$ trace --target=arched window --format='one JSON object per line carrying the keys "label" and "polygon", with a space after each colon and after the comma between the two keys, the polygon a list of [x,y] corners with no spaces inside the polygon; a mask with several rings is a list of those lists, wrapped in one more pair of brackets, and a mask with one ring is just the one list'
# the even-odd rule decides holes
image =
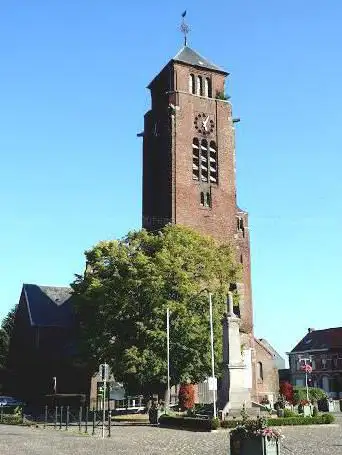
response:
{"label": "arched window", "polygon": [[195,76],[192,74],[190,74],[189,77],[189,93],[195,94]]}
{"label": "arched window", "polygon": [[201,177],[201,181],[206,182],[208,182],[208,144],[206,140],[202,140],[201,143],[201,154],[200,152],[201,160],[201,165],[200,167],[201,171],[200,173]]}
{"label": "arched window", "polygon": [[213,183],[217,183],[218,179],[217,160],[217,150],[216,145],[214,141],[211,141],[210,144],[209,151],[210,171],[210,182]]}
{"label": "arched window", "polygon": [[263,367],[262,362],[258,362],[257,365],[257,378],[259,381],[263,381]]}
{"label": "arched window", "polygon": [[192,150],[192,176],[193,180],[199,180],[199,154],[200,156],[199,149],[199,140],[196,138],[193,139]]}
{"label": "arched window", "polygon": [[202,76],[197,76],[197,95],[203,96],[203,81]]}
{"label": "arched window", "polygon": [[201,206],[204,206],[205,201],[204,198],[204,192],[201,192],[200,195],[200,202]]}
{"label": "arched window", "polygon": [[204,81],[204,96],[209,97],[211,98],[212,96],[211,79],[208,77],[206,77]]}

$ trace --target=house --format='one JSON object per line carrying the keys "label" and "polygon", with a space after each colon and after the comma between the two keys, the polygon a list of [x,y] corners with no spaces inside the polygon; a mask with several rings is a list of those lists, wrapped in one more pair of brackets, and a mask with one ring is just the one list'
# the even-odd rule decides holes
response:
{"label": "house", "polygon": [[8,367],[12,373],[7,389],[12,393],[30,401],[51,393],[85,393],[89,391],[89,385],[84,369],[77,362],[76,349],[77,327],[75,315],[72,308],[71,299],[71,289],[67,287],[61,287],[41,286],[33,284],[24,284],[21,293],[15,316],[14,328],[9,351]]}
{"label": "house", "polygon": [[312,387],[319,387],[325,390],[331,396],[336,398],[342,395],[342,326],[336,328],[332,328],[320,330],[309,328],[307,333],[289,354],[290,376],[292,384],[298,386],[305,386],[306,380],[306,376],[303,367],[306,363],[311,366],[312,372],[308,374],[308,385]]}

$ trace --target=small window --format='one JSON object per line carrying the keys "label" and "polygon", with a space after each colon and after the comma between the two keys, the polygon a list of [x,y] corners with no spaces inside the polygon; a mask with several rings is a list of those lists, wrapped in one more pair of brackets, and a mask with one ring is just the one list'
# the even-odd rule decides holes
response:
{"label": "small window", "polygon": [[259,381],[263,381],[263,367],[262,362],[258,362],[257,365],[257,378]]}
{"label": "small window", "polygon": [[212,97],[211,82],[210,78],[206,77],[204,83],[204,94],[205,96],[210,98]]}
{"label": "small window", "polygon": [[189,77],[189,93],[195,94],[195,76],[192,74],[190,74]]}
{"label": "small window", "polygon": [[243,264],[243,256],[244,255],[240,254],[240,263]]}
{"label": "small window", "polygon": [[201,192],[200,195],[200,202],[201,206],[204,206],[205,201],[204,198],[204,192]]}
{"label": "small window", "polygon": [[197,76],[197,95],[202,96],[203,96],[203,81],[202,76]]}

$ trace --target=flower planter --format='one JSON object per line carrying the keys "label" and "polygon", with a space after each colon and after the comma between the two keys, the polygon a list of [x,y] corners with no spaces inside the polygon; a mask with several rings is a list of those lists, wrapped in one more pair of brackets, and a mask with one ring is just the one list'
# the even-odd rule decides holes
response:
{"label": "flower planter", "polygon": [[304,417],[310,417],[311,415],[311,406],[309,405],[304,405],[303,407],[303,411]]}
{"label": "flower planter", "polygon": [[157,425],[160,417],[163,413],[160,409],[152,408],[149,411],[149,420],[150,424],[152,424]]}
{"label": "flower planter", "polygon": [[266,437],[262,436],[252,437],[254,438],[239,437],[236,435],[231,435],[230,440],[230,455],[280,455],[280,444],[279,440],[272,439],[270,440]]}

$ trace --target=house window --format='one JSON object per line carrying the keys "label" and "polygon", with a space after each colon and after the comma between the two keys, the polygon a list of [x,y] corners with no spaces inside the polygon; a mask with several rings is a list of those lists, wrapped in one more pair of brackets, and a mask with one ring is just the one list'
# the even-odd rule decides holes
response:
{"label": "house window", "polygon": [[198,181],[199,179],[199,140],[196,138],[193,139],[192,150],[192,179]]}
{"label": "house window", "polygon": [[204,192],[201,192],[200,195],[200,202],[201,206],[204,206],[205,203]]}
{"label": "house window", "polygon": [[263,367],[262,362],[258,362],[257,365],[257,378],[259,381],[263,381]]}
{"label": "house window", "polygon": [[208,144],[206,140],[202,140],[201,143],[201,154],[200,152],[201,160],[200,169],[201,181],[204,182],[208,182]]}
{"label": "house window", "polygon": [[210,182],[213,183],[217,183],[218,178],[217,167],[217,150],[216,145],[214,141],[210,141],[209,151],[210,171]]}
{"label": "house window", "polygon": [[195,94],[195,76],[192,74],[190,74],[189,77],[189,93],[194,94]]}
{"label": "house window", "polygon": [[212,96],[211,80],[208,76],[206,79],[205,77],[205,91],[204,89],[205,96],[211,98]]}
{"label": "house window", "polygon": [[197,95],[202,96],[203,96],[203,80],[202,76],[197,76]]}

